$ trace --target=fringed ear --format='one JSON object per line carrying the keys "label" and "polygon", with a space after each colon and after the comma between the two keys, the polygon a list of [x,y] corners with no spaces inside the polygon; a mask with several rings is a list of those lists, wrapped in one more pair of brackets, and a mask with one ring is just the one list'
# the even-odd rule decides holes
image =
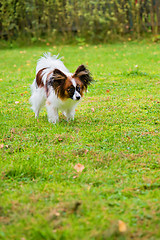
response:
{"label": "fringed ear", "polygon": [[47,68],[42,68],[44,69],[39,70],[37,74],[36,75],[36,82],[38,87],[44,87],[44,84],[42,79],[44,74],[43,71]]}
{"label": "fringed ear", "polygon": [[80,65],[75,72],[74,77],[78,77],[80,80],[84,85],[87,90],[87,86],[91,84],[92,81],[93,83],[93,79],[90,72],[89,71],[84,65]]}
{"label": "fringed ear", "polygon": [[62,84],[64,84],[66,79],[67,79],[67,76],[62,72],[58,69],[55,69],[53,72],[52,76],[51,77],[48,82],[48,85],[51,85],[54,89],[57,94],[58,94],[60,87],[64,85]]}

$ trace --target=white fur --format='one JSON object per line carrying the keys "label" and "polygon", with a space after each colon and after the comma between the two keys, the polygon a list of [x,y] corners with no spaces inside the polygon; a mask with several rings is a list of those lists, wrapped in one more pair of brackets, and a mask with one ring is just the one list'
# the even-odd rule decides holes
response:
{"label": "white fur", "polygon": [[76,100],[77,98],[81,98],[81,96],[79,92],[77,91],[76,90],[73,96],[73,100]]}
{"label": "white fur", "polygon": [[49,69],[54,70],[56,68],[62,71],[62,72],[66,72],[69,73],[69,70],[64,66],[63,62],[59,59],[58,60],[58,55],[51,56],[51,53],[45,53],[44,56],[39,59],[37,65],[36,69],[36,73],[38,73],[38,71],[39,71],[43,68],[51,68]]}
{"label": "white fur", "polygon": [[[58,111],[60,110],[67,118],[67,120],[74,119],[75,111],[75,109],[79,101],[76,101],[76,97],[80,97],[81,99],[81,95],[76,90],[73,96],[73,101],[72,99],[68,99],[64,101],[63,101],[57,97],[53,88],[49,86],[49,93],[47,98],[46,92],[44,87],[39,88],[36,83],[36,79],[34,79],[32,86],[31,84],[31,88],[32,94],[30,100],[32,107],[31,107],[35,114],[35,117],[38,118],[39,114],[40,111],[43,106],[46,105],[48,116],[48,121],[54,123],[58,122],[59,120]],[[49,52],[39,59],[39,60],[37,64],[36,71],[36,75],[42,68],[48,68],[43,70],[43,75],[42,80],[45,86],[48,74],[56,68],[60,70],[67,76],[72,76],[72,75],[64,65],[62,61],[57,57],[59,56],[52,56]],[[74,79],[72,79],[72,83],[76,88],[76,83]]]}

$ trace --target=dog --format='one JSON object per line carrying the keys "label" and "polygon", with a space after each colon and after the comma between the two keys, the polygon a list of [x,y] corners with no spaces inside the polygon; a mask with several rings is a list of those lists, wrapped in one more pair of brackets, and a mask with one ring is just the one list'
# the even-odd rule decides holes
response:
{"label": "dog", "polygon": [[32,93],[30,99],[31,107],[35,114],[35,117],[38,118],[41,109],[45,104],[47,109],[48,117],[48,121],[54,123],[59,122],[59,118],[58,111],[60,110],[67,117],[67,121],[74,120],[75,110],[76,106],[80,101],[84,94],[87,90],[88,85],[92,83],[93,79],[88,69],[84,65],[80,65],[74,73],[70,73],[61,60],[57,55],[51,56],[50,52],[43,55],[44,56],[39,59],[37,64],[36,71],[36,76],[31,87],[31,91]]}

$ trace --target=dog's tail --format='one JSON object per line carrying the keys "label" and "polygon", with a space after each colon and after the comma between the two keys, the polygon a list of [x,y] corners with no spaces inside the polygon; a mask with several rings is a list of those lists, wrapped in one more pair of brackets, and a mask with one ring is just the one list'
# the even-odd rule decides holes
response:
{"label": "dog's tail", "polygon": [[51,68],[53,64],[57,59],[58,61],[58,55],[51,56],[51,54],[49,51],[48,53],[44,53],[44,55],[38,60],[36,69],[36,73],[38,73],[38,71],[44,68]]}
{"label": "dog's tail", "polygon": [[65,72],[69,72],[67,68],[66,68],[61,60],[61,58],[59,58],[59,54],[57,55],[53,55],[52,57],[50,52],[46,52],[48,53],[44,53],[44,55],[38,60],[36,69],[36,73],[38,73],[41,69],[46,68],[50,68],[48,69],[54,70],[56,68],[60,69],[60,70]]}

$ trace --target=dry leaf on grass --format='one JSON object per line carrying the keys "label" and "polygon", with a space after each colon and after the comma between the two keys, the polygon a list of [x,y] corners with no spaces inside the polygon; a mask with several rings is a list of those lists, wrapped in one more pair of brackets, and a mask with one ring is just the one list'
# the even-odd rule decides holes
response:
{"label": "dry leaf on grass", "polygon": [[15,128],[12,128],[11,131],[12,134],[15,133]]}
{"label": "dry leaf on grass", "polygon": [[60,142],[64,140],[62,138],[58,138],[59,143]]}
{"label": "dry leaf on grass", "polygon": [[127,231],[127,227],[125,223],[123,221],[119,220],[118,223],[119,232],[123,233]]}
{"label": "dry leaf on grass", "polygon": [[85,149],[84,154],[86,155],[88,153],[88,149]]}
{"label": "dry leaf on grass", "polygon": [[74,168],[77,172],[82,172],[84,168],[84,165],[83,165],[79,163],[75,165]]}

